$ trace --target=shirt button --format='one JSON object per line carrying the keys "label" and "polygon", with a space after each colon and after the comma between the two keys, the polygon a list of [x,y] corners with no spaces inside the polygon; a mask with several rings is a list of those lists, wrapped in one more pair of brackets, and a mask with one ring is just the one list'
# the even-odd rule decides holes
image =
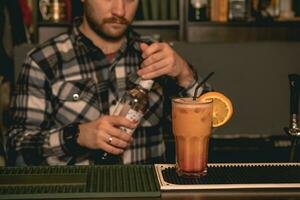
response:
{"label": "shirt button", "polygon": [[79,94],[75,93],[77,94],[73,94],[73,99],[74,101],[78,101],[79,99]]}

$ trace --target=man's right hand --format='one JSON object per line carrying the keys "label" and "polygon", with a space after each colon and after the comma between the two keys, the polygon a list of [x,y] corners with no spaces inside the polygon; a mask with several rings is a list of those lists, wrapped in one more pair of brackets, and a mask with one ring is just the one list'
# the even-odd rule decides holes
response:
{"label": "man's right hand", "polygon": [[123,153],[128,146],[132,140],[132,136],[129,134],[121,130],[120,127],[123,127],[131,129],[135,128],[137,124],[128,120],[124,117],[116,116],[103,116],[97,120],[87,123],[78,125],[80,130],[79,135],[77,139],[77,143],[82,146],[91,149],[101,149],[111,154],[118,155]]}

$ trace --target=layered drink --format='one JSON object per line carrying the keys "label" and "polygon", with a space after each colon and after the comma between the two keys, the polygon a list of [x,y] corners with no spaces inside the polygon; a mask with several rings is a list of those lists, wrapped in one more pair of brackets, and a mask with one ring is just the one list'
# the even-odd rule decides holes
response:
{"label": "layered drink", "polygon": [[212,115],[213,107],[212,100],[207,101],[203,102],[195,101],[191,98],[175,98],[172,102],[172,114],[173,132],[175,137],[176,149],[176,163],[177,173],[181,176],[185,175],[190,176],[201,176],[205,175],[207,170],[208,148],[209,140],[211,132],[212,122]]}

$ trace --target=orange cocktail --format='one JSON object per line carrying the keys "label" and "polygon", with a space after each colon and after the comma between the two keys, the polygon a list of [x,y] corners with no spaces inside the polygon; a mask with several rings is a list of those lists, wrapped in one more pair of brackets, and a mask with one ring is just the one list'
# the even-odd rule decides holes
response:
{"label": "orange cocktail", "polygon": [[180,175],[197,176],[201,176],[205,175],[207,170],[208,150],[209,140],[211,132],[212,123],[212,119],[213,105],[212,100],[204,101],[193,101],[192,98],[175,98],[172,102],[172,112],[173,132],[175,137],[176,149],[176,163],[177,173]]}

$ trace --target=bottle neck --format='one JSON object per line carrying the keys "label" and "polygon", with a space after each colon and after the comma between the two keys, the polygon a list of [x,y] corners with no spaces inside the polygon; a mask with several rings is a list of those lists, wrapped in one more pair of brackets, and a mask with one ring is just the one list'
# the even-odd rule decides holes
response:
{"label": "bottle neck", "polygon": [[154,81],[152,80],[142,80],[139,82],[139,86],[144,89],[148,91],[150,91],[153,85]]}

